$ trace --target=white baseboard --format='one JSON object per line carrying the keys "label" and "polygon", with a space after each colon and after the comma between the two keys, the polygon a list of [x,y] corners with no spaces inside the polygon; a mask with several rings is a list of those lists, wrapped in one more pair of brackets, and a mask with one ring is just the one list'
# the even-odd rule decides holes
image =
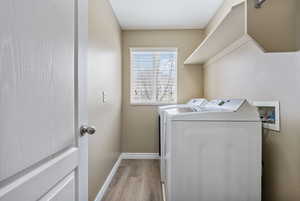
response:
{"label": "white baseboard", "polygon": [[163,201],[166,201],[166,196],[165,185],[166,184],[162,183],[161,182],[162,194]]}
{"label": "white baseboard", "polygon": [[160,158],[158,153],[121,153],[118,159],[114,165],[112,169],[109,174],[100,190],[97,195],[94,201],[101,201],[106,193],[111,182],[119,167],[121,163],[122,159],[158,159]]}
{"label": "white baseboard", "polygon": [[104,196],[107,191],[110,184],[120,165],[121,163],[122,158],[122,154],[121,153],[118,159],[114,165],[108,176],[105,181],[97,195],[95,199],[95,201],[100,201],[102,200]]}
{"label": "white baseboard", "polygon": [[121,156],[122,159],[158,159],[160,158],[158,153],[122,153]]}

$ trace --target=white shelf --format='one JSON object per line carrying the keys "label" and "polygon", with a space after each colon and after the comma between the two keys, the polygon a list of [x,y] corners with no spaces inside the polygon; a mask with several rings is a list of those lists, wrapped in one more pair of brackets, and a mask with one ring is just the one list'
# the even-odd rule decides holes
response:
{"label": "white shelf", "polygon": [[203,64],[216,55],[224,49],[247,34],[246,12],[247,12],[246,1],[242,1],[237,4],[233,5],[227,9],[224,16],[217,25],[207,36],[204,40],[192,54],[185,60],[184,64]]}

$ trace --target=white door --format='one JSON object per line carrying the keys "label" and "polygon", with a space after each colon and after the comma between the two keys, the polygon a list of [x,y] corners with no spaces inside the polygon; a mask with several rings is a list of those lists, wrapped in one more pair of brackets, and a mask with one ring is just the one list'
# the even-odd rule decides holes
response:
{"label": "white door", "polygon": [[86,14],[87,4],[85,0],[0,0],[0,201],[34,201],[39,200],[48,201],[87,201],[87,137],[80,137],[79,130],[80,125],[86,123],[85,88],[85,76],[86,60],[85,56],[86,30]]}

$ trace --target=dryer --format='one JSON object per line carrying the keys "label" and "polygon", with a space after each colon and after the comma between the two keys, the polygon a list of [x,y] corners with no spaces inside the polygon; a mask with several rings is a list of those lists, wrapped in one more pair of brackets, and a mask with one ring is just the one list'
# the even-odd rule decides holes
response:
{"label": "dryer", "polygon": [[195,110],[188,108],[174,108],[166,111],[166,118],[165,155],[165,169],[161,170],[165,176],[166,201],[261,201],[262,141],[262,125],[257,108],[253,106],[243,99],[223,99],[221,100],[213,100]]}

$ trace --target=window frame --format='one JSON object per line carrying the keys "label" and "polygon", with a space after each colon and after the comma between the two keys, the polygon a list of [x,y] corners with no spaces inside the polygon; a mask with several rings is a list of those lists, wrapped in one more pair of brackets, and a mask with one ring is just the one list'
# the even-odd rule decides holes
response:
{"label": "window frame", "polygon": [[[155,106],[164,105],[177,104],[178,98],[178,48],[174,47],[130,47],[129,50],[129,56],[130,80],[129,93],[130,93],[129,97],[129,101],[130,105],[135,106]],[[133,64],[132,60],[133,56],[133,53],[135,50],[148,52],[155,51],[172,51],[176,52],[175,63],[176,74],[175,79],[176,86],[175,87],[175,101],[171,102],[158,102],[140,103],[136,103],[132,101],[132,88],[134,84],[133,73]]]}

